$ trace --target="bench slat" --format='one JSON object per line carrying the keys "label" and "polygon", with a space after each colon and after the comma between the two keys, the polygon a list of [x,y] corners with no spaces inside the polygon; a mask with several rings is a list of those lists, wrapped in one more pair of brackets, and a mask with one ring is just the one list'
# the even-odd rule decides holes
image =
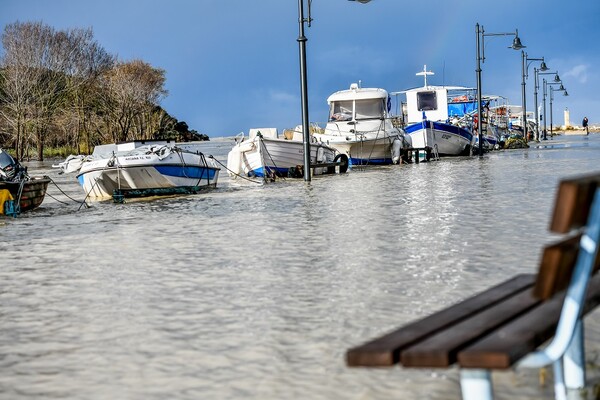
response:
{"label": "bench slat", "polygon": [[346,361],[348,366],[382,366],[390,366],[399,362],[401,350],[440,331],[446,327],[456,323],[500,302],[516,293],[530,289],[534,284],[535,276],[531,274],[521,274],[501,284],[450,307],[357,347],[348,350],[346,354]]}
{"label": "bench slat", "polygon": [[555,294],[565,289],[568,285],[576,262],[579,249],[579,244],[581,237],[580,233],[566,239],[547,246],[544,248],[534,290],[534,295],[541,299],[549,299]]}
{"label": "bench slat", "polygon": [[578,178],[562,180],[559,185],[550,226],[551,231],[559,233],[565,233],[569,231],[583,226],[586,224],[596,187],[600,185],[600,174],[596,173],[592,175],[589,175]]}
{"label": "bench slat", "polygon": [[[558,242],[545,247],[543,253],[534,289],[534,295],[543,300],[549,299],[554,295],[567,288],[571,279],[576,263],[580,246],[580,242],[582,234],[578,233]],[[593,273],[597,272],[600,267],[600,251],[594,262]]]}
{"label": "bench slat", "polygon": [[506,323],[518,317],[539,304],[541,300],[533,296],[532,290],[525,290],[477,314],[454,325],[449,329],[438,333],[401,352],[401,365],[409,367],[416,367],[445,368],[457,362],[457,353],[464,348]]}
{"label": "bench slat", "polygon": [[[537,348],[554,335],[559,320],[565,294],[555,296],[550,300],[543,303],[537,308],[523,315],[511,323],[503,327],[462,351],[458,355],[458,361],[461,367],[468,368],[501,369],[509,368],[523,357]],[[584,313],[591,311],[600,304],[600,275],[596,275],[590,280],[587,292]]]}

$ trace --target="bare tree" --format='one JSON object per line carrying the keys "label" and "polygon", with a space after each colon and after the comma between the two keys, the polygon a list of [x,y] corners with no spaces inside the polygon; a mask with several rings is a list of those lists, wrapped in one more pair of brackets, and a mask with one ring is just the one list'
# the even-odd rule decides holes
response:
{"label": "bare tree", "polygon": [[114,57],[108,54],[93,38],[92,29],[73,29],[58,31],[39,22],[33,23],[23,23],[17,22],[7,26],[2,37],[5,55],[0,61],[3,89],[0,93],[0,114],[10,127],[11,135],[18,157],[22,159],[24,147],[35,140],[39,160],[43,158],[44,141],[58,114],[62,116],[70,109],[77,117],[77,125],[75,143],[79,146],[81,132],[86,132],[86,140],[89,148],[89,130],[87,124],[90,114],[94,108],[91,94],[98,85],[99,76],[114,65]]}
{"label": "bare tree", "polygon": [[28,113],[32,113],[34,94],[43,72],[40,63],[44,56],[44,48],[36,45],[47,41],[51,30],[40,23],[23,23],[17,22],[6,26],[2,38],[2,42],[5,53],[0,61],[3,84],[3,89],[0,93],[0,112],[10,129],[10,134],[18,159],[22,158],[26,139],[29,118]]}
{"label": "bare tree", "polygon": [[165,70],[154,68],[150,65],[140,60],[135,60],[130,62],[120,62],[105,75],[105,85],[108,90],[109,97],[104,99],[105,112],[114,130],[114,141],[122,141],[134,139],[144,136],[143,126],[138,126],[138,133],[133,129],[134,125],[140,121],[136,118],[145,112],[151,111],[160,100],[168,92],[164,89],[165,77]]}
{"label": "bare tree", "polygon": [[85,137],[86,150],[91,149],[92,120],[96,109],[97,95],[101,91],[100,84],[100,76],[110,70],[114,66],[115,57],[106,52],[93,38],[93,33],[91,29],[73,29],[67,33],[72,46],[80,50],[69,65],[66,73],[72,98],[72,107],[77,118],[76,141],[78,154],[80,151],[80,140],[82,133]]}
{"label": "bare tree", "polygon": [[95,41],[91,29],[70,29],[57,31],[41,22],[16,22],[6,26],[2,35],[4,55],[0,60],[0,139],[13,145],[20,160],[27,153],[30,146],[36,146],[38,159],[42,160],[45,142],[57,147],[66,145],[78,148],[76,152],[81,153],[81,144],[87,152],[96,144],[112,141],[116,142],[137,139],[149,139],[177,132],[175,128],[177,120],[160,107],[159,102],[168,93],[165,89],[165,71],[140,60],[118,62]]}

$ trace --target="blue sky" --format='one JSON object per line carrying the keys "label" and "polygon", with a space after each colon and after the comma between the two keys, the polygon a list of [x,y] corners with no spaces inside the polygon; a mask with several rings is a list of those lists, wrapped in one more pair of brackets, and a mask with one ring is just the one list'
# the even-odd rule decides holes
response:
{"label": "blue sky", "polygon": [[[41,21],[55,28],[92,27],[97,41],[108,51],[124,61],[141,59],[166,71],[168,96],[161,103],[171,115],[210,137],[229,136],[258,127],[289,128],[301,123],[298,42],[298,9],[297,0],[2,0],[0,4],[0,26],[17,21]],[[381,87],[391,92],[421,85],[423,79],[414,75],[426,65],[437,74],[427,80],[432,84],[476,86],[476,23],[483,25],[487,33],[513,32],[516,28],[530,58],[544,58],[551,71],[557,70],[569,93],[567,98],[555,92],[553,107],[554,125],[563,124],[563,109],[569,108],[572,124],[580,124],[584,115],[593,123],[600,123],[600,24],[600,0],[577,0],[572,3],[554,0],[506,0],[497,2],[468,0],[374,0],[367,4],[338,0],[312,0],[312,27],[306,29],[308,70],[309,116],[311,121],[324,122],[327,117],[326,97],[360,80],[363,87]],[[512,37],[485,37],[485,62],[482,66],[483,93],[507,96],[511,104],[521,104],[521,52],[506,48],[512,43]],[[531,62],[527,84],[527,108],[533,112],[533,68],[540,64]]]}

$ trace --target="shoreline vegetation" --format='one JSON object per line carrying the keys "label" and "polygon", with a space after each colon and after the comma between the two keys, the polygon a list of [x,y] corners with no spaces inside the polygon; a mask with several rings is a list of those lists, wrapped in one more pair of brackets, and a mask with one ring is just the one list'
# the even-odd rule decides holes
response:
{"label": "shoreline vegetation", "polygon": [[42,161],[45,157],[61,156],[66,153],[88,154],[95,145],[136,140],[174,140],[178,141],[209,140],[209,136],[190,129],[185,121],[179,121],[160,106],[160,101],[167,96],[165,71],[140,60],[124,61],[109,53],[95,39],[91,28],[74,28],[57,30],[41,22],[17,22],[5,26],[1,36],[4,53],[0,60],[0,147],[11,150],[18,161],[34,158]]}

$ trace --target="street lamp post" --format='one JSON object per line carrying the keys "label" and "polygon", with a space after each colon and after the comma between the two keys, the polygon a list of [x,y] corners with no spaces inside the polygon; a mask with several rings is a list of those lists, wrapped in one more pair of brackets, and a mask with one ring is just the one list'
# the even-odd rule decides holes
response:
{"label": "street lamp post", "polygon": [[538,82],[538,69],[534,67],[534,104],[535,126],[535,138],[536,142],[540,140],[539,131],[539,122],[540,124],[539,117],[538,104],[537,100],[539,83]]}
{"label": "street lamp post", "polygon": [[[541,61],[540,67],[539,71],[544,71],[548,70],[543,57],[541,58],[529,58],[526,53],[522,49],[522,119],[524,139],[527,143],[528,139],[527,128],[526,105],[526,78],[528,78],[528,68],[532,61]],[[537,90],[535,93],[535,103],[536,123],[537,127]],[[539,132],[536,127],[535,141],[539,140]],[[534,74],[536,70],[534,67]]]}
{"label": "street lamp post", "polygon": [[[299,28],[299,35],[297,41],[299,45],[300,72],[301,90],[302,118],[304,161],[304,181],[311,182],[310,159],[310,134],[309,125],[308,102],[307,76],[306,45],[307,39],[304,32],[304,28],[305,22],[309,28],[312,20],[310,7],[312,0],[308,0],[307,6],[308,14],[308,18],[304,18],[304,10],[305,0],[298,0]],[[365,4],[372,0],[348,0],[355,1]]]}
{"label": "street lamp post", "polygon": [[538,75],[550,74],[554,74],[555,75],[554,80],[554,82],[552,82],[548,83],[544,77],[543,82],[543,112],[542,116],[544,123],[543,136],[543,140],[547,140],[547,131],[546,122],[547,118],[546,109],[547,85],[550,84],[556,84],[561,82],[558,72],[538,72]]}
{"label": "street lamp post", "polygon": [[538,107],[538,98],[539,80],[539,76],[540,70],[534,67],[534,96],[535,108],[534,113],[535,111],[535,118],[536,140],[537,142],[540,138],[539,125],[540,127],[540,117]]}
{"label": "street lamp post", "polygon": [[478,103],[477,116],[478,117],[477,126],[479,145],[478,149],[480,158],[483,154],[482,118],[482,104],[481,63],[485,63],[485,45],[484,40],[485,36],[514,36],[513,44],[509,48],[517,50],[525,48],[521,43],[517,30],[513,33],[485,33],[484,28],[477,23],[476,26],[476,48],[477,52],[476,56],[477,62],[477,67],[476,71],[477,77],[477,99]]}
{"label": "street lamp post", "polygon": [[308,20],[304,18],[304,0],[298,0],[299,14],[299,36],[297,40],[299,44],[300,70],[301,90],[302,121],[304,153],[304,180],[308,182],[311,180],[310,165],[310,136],[309,127],[308,104],[307,73],[306,58],[306,43],[307,39],[304,33],[304,25],[306,22],[310,28],[311,19],[310,16],[310,7]]}
{"label": "street lamp post", "polygon": [[[553,92],[556,91],[562,91],[564,96],[568,96],[568,94],[562,83],[558,89],[555,89],[551,86],[550,87],[550,133],[551,139],[553,136],[553,113],[552,109],[553,99]],[[551,85],[552,83],[547,84]]]}

